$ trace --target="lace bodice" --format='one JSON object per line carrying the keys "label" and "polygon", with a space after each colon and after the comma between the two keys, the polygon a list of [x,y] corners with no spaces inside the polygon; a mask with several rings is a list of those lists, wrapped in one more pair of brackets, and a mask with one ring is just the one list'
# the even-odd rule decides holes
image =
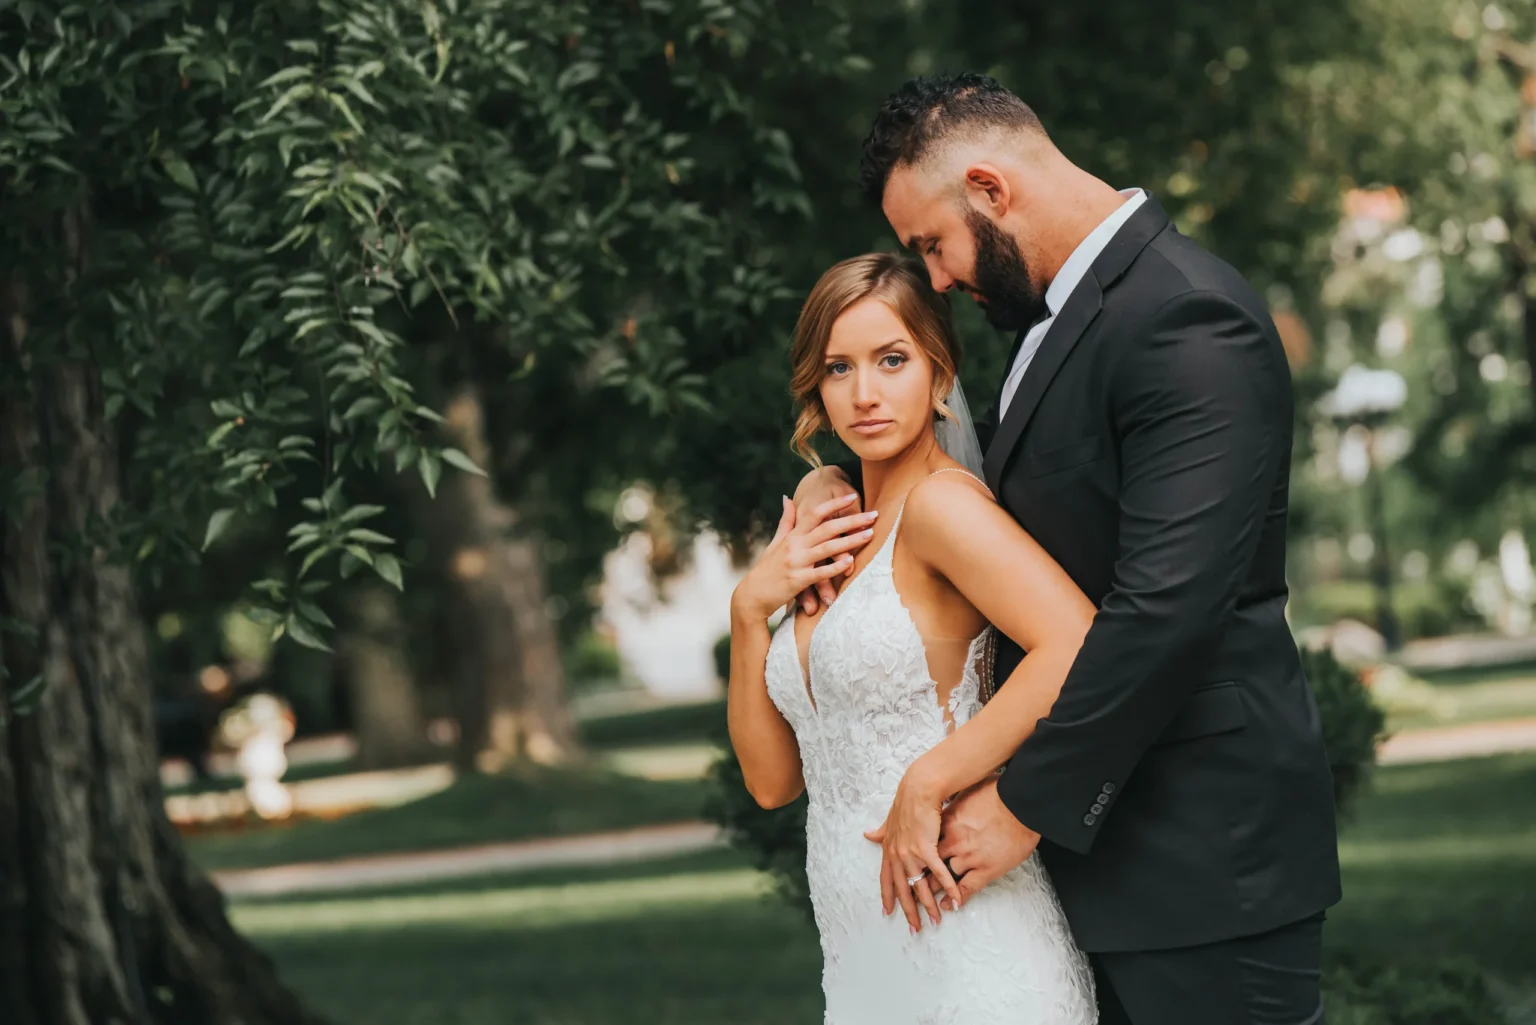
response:
{"label": "lace bodice", "polygon": [[1094,1021],[1091,975],[1070,937],[1052,888],[1036,857],[1006,875],[961,909],[912,937],[900,912],[888,917],[881,913],[878,875],[881,849],[861,835],[883,822],[905,769],[980,709],[980,666],[985,631],[970,642],[959,678],[944,701],[930,673],[927,648],[895,585],[893,563],[902,520],[900,511],[890,533],[868,564],[852,578],[815,626],[809,645],[809,681],[802,671],[793,618],[785,619],[770,644],[765,671],[770,697],[796,733],[807,791],[807,871],[823,952],[828,1025],[1085,1025]]}

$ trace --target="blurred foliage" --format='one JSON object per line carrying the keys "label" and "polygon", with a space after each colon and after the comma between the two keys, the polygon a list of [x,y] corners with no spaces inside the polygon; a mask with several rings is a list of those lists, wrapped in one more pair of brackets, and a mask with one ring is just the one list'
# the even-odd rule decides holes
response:
{"label": "blurred foliage", "polygon": [[[1386,482],[1393,552],[1428,559],[1436,600],[1405,611],[1411,634],[1437,633],[1469,622],[1445,560],[1468,537],[1482,550],[1529,520],[1531,320],[1526,314],[1532,206],[1531,2],[1489,7],[1456,0],[1261,0],[1240,12],[1208,0],[1086,8],[859,0],[637,0],[605,5],[507,0],[74,3],[16,0],[0,8],[0,114],[11,128],[0,147],[3,274],[27,319],[29,363],[0,370],[0,397],[30,397],[47,360],[87,356],[96,363],[124,450],[128,492],[100,536],[144,567],[151,613],[242,607],[303,643],[322,646],[338,604],[329,584],[364,567],[397,584],[422,558],[395,473],[413,473],[428,487],[468,462],[444,447],[435,423],[452,391],[469,381],[487,410],[494,480],[520,531],[538,536],[566,644],[586,629],[604,554],[629,529],[670,533],[669,551],[707,525],[743,551],[800,467],[788,451],[787,338],[800,297],[830,262],[896,241],[856,190],[857,147],[880,100],[908,74],[963,67],[988,70],[1032,103],[1067,154],[1114,185],[1149,187],[1182,228],[1243,269],[1280,313],[1300,318],[1293,570],[1300,591],[1361,571],[1339,553],[1361,524],[1356,497],[1329,462],[1339,434],[1311,406],[1352,359],[1397,366],[1410,381],[1405,468]],[[997,380],[1006,343],[959,302],[970,381]],[[1407,198],[1402,223],[1338,217],[1347,190],[1390,186]],[[640,525],[615,516],[619,494],[646,481],[660,512]],[[0,506],[42,484],[0,471]],[[431,603],[406,597],[407,622],[430,620]],[[1380,324],[1401,319],[1409,342],[1397,349]],[[436,638],[416,630],[411,644],[430,660]]]}
{"label": "blurred foliage", "polygon": [[1319,711],[1323,739],[1333,779],[1334,801],[1338,812],[1347,812],[1375,762],[1377,745],[1385,738],[1385,714],[1357,672],[1343,665],[1327,649],[1309,650],[1304,648],[1300,652],[1303,670],[1310,685]]}
{"label": "blurred foliage", "polygon": [[[1364,0],[1350,4],[1361,30],[1355,51],[1313,65],[1299,79],[1314,98],[1314,131],[1352,187],[1368,190],[1378,202],[1359,204],[1334,236],[1329,270],[1317,284],[1312,325],[1319,357],[1306,369],[1304,389],[1326,388],[1350,362],[1395,369],[1408,382],[1408,401],[1396,418],[1382,462],[1401,464],[1387,472],[1388,531],[1399,567],[1466,589],[1508,531],[1524,533],[1536,518],[1531,485],[1536,478],[1536,408],[1532,402],[1532,363],[1536,356],[1536,277],[1532,277],[1536,219],[1536,7],[1527,0],[1490,4],[1453,0]],[[1297,531],[1322,539],[1323,551],[1297,553],[1339,569],[1338,543],[1360,529],[1361,516],[1332,459],[1340,432],[1304,407],[1298,449],[1321,457],[1297,464]],[[1447,628],[1464,623],[1461,602],[1446,594]]]}
{"label": "blurred foliage", "polygon": [[575,690],[592,690],[618,686],[622,670],[622,661],[613,642],[591,630],[586,630],[581,633],[570,647],[565,659],[565,668],[570,687]]}
{"label": "blurred foliage", "polygon": [[[846,29],[839,9],[814,2],[537,3],[530,0],[271,0],[242,4],[197,0],[89,4],[20,0],[0,6],[0,113],[8,127],[0,149],[0,280],[25,329],[25,358],[0,370],[5,401],[35,401],[48,361],[86,359],[99,371],[107,414],[122,437],[126,497],[91,541],[141,563],[151,584],[249,522],[283,531],[292,563],[255,551],[251,613],[303,644],[322,648],[332,623],[319,598],[333,580],[367,568],[399,587],[404,573],[395,539],[371,526],[385,507],[356,499],[358,478],[375,471],[416,473],[430,492],[444,472],[484,472],[433,439],[438,413],[418,396],[431,381],[414,346],[453,333],[475,344],[492,381],[521,382],[491,395],[520,421],[511,437],[539,455],[544,475],[522,472],[516,443],[504,448],[523,487],[545,487],[561,467],[576,479],[557,504],[573,528],[616,464],[645,472],[654,440],[637,427],[705,408],[706,376],[689,359],[688,344],[740,351],[756,338],[764,311],[787,294],[762,226],[809,212],[787,136],[762,95],[842,70]],[[0,507],[10,508],[44,481],[0,478]]]}
{"label": "blurred foliage", "polygon": [[1502,1006],[1490,987],[1483,971],[1469,961],[1450,961],[1406,966],[1346,958],[1328,967],[1324,982],[1329,1021],[1338,1025],[1490,1025],[1506,1020]]}

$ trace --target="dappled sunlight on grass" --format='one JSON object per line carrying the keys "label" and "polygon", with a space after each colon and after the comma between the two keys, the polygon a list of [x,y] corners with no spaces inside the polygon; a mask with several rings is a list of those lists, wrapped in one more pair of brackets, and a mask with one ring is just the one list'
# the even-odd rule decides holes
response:
{"label": "dappled sunlight on grass", "polygon": [[329,822],[306,822],[287,827],[191,838],[187,844],[193,856],[206,869],[225,870],[557,836],[699,819],[705,798],[705,784],[698,780],[643,780],[597,768],[544,769],[530,768],[507,774],[462,778],[441,792],[401,806],[362,812]]}
{"label": "dappled sunlight on grass", "polygon": [[745,868],[647,878],[508,888],[486,891],[377,897],[369,894],[294,904],[276,902],[234,907],[233,916],[237,927],[254,937],[300,933],[311,936],[360,930],[403,929],[431,924],[450,925],[457,929],[489,928],[500,931],[531,929],[677,912],[681,908],[691,909],[767,897],[771,885],[764,875]]}
{"label": "dappled sunlight on grass", "polygon": [[1346,899],[1330,913],[1327,937],[1333,948],[1375,953],[1399,961],[1454,956],[1468,957],[1522,985],[1536,984],[1536,753],[1379,770],[1355,820],[1345,824],[1341,845]]}
{"label": "dappled sunlight on grass", "polygon": [[804,915],[760,894],[765,883],[737,854],[719,851],[648,865],[627,865],[402,887],[387,892],[236,902],[234,919],[274,956],[285,979],[337,1025],[810,1025],[821,1022],[820,954],[814,930]]}

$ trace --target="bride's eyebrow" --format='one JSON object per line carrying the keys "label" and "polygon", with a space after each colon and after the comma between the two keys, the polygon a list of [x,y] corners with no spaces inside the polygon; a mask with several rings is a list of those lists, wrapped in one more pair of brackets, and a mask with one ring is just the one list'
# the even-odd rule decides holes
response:
{"label": "bride's eyebrow", "polygon": [[[888,341],[873,350],[873,354],[878,356],[904,345],[912,344],[909,338],[899,337]],[[829,350],[824,357],[824,363],[828,363],[840,361],[847,361],[849,357]]]}

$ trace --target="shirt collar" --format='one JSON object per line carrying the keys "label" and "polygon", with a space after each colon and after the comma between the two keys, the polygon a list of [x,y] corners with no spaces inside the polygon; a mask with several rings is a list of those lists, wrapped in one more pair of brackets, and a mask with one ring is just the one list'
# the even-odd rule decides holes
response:
{"label": "shirt collar", "polygon": [[1124,224],[1146,199],[1146,194],[1141,188],[1120,190],[1120,194],[1127,199],[1079,243],[1058,271],[1046,291],[1045,300],[1051,316],[1055,316],[1100,254]]}

